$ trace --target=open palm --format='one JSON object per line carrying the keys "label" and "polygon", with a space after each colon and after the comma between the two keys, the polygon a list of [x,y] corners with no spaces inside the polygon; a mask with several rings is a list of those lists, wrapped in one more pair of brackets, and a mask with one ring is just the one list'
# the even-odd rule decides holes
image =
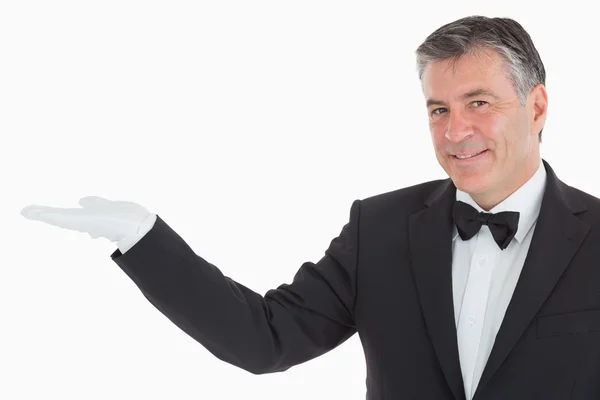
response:
{"label": "open palm", "polygon": [[104,237],[113,242],[119,241],[128,236],[135,235],[143,221],[150,215],[149,211],[139,204],[127,201],[113,201],[97,196],[88,196],[80,199],[79,204],[82,208],[62,208],[34,205],[28,205],[21,210],[21,214],[28,219],[39,221],[63,228],[90,234],[92,238]]}

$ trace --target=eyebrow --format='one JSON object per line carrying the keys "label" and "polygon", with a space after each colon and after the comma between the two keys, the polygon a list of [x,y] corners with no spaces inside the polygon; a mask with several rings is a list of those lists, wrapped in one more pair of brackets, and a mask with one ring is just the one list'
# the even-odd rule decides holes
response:
{"label": "eyebrow", "polygon": [[[460,100],[465,100],[473,97],[482,96],[488,96],[497,100],[500,98],[496,94],[489,90],[481,88],[477,88],[470,91],[460,96]],[[443,101],[434,99],[428,99],[425,106],[429,107],[433,105],[447,105]]]}

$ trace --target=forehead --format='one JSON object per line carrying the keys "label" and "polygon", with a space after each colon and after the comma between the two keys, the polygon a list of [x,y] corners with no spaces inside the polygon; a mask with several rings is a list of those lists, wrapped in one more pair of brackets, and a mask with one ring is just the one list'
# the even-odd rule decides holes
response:
{"label": "forehead", "polygon": [[513,96],[512,86],[504,71],[505,62],[495,51],[486,49],[473,53],[464,55],[458,59],[441,60],[428,63],[423,72],[422,81],[423,92],[426,98],[447,99],[456,98],[474,88],[483,88],[488,89],[502,96]]}

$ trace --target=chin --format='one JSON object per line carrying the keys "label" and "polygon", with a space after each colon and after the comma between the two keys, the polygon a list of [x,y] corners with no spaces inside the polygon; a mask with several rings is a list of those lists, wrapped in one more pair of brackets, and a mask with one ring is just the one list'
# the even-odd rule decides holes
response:
{"label": "chin", "polygon": [[454,176],[452,179],[455,186],[460,190],[469,194],[481,192],[485,187],[485,183],[480,176],[470,176],[466,177],[464,176]]}

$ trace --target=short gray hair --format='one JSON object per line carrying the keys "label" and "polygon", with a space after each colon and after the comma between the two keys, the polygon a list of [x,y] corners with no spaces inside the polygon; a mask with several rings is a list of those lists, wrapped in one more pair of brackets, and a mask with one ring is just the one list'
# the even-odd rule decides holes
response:
{"label": "short gray hair", "polygon": [[[522,26],[514,20],[509,18],[491,18],[475,15],[466,17],[444,25],[428,36],[422,44],[416,49],[418,75],[421,82],[424,69],[428,63],[440,60],[451,60],[455,62],[464,55],[471,54],[488,48],[496,51],[504,59],[506,73],[518,95],[521,106],[525,105],[527,96],[532,88],[539,84],[545,84],[545,68],[530,36]],[[539,142],[542,142],[542,130],[538,134]]]}

